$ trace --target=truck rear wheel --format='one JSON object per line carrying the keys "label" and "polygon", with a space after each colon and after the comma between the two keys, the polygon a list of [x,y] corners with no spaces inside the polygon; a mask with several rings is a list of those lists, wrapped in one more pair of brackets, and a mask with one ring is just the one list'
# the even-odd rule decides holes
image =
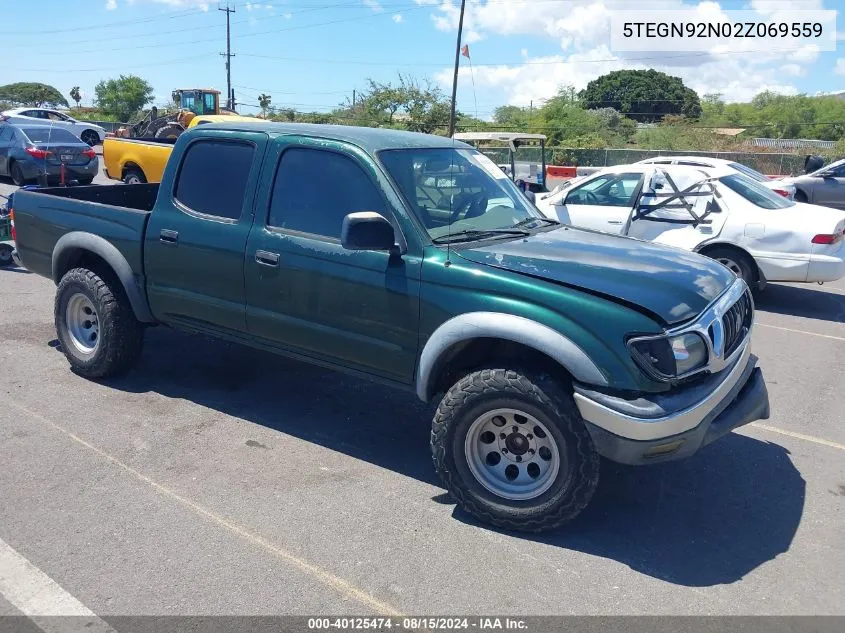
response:
{"label": "truck rear wheel", "polygon": [[108,275],[101,276],[96,272],[83,268],[75,268],[66,273],[58,285],[54,309],[55,323],[58,337],[65,355],[74,371],[88,378],[104,378],[120,375],[132,367],[139,358],[143,343],[144,329],[141,323],[136,320],[130,304],[118,280]]}
{"label": "truck rear wheel", "polygon": [[147,181],[142,171],[137,168],[131,167],[126,169],[124,173],[123,182],[128,185],[137,184],[143,184],[147,182]]}
{"label": "truck rear wheel", "polygon": [[463,509],[482,521],[507,529],[538,532],[560,527],[573,519],[587,506],[598,484],[600,459],[591,438],[570,395],[549,378],[539,374],[503,369],[485,369],[466,376],[448,391],[439,405],[432,424],[431,445],[435,467],[450,493]]}

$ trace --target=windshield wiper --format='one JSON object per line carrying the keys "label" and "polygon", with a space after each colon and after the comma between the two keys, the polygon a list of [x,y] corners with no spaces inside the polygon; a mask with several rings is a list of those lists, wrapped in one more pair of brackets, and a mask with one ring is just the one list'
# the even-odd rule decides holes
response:
{"label": "windshield wiper", "polygon": [[439,237],[432,240],[435,244],[443,244],[458,241],[470,241],[483,239],[486,237],[501,235],[510,236],[529,236],[530,232],[521,229],[512,228],[506,229],[489,229],[481,230],[475,229],[459,231],[448,235]]}
{"label": "windshield wiper", "polygon": [[545,222],[551,225],[558,225],[562,223],[559,221],[544,217],[531,217],[523,220],[515,224],[513,228],[525,226],[536,221],[540,221]]}

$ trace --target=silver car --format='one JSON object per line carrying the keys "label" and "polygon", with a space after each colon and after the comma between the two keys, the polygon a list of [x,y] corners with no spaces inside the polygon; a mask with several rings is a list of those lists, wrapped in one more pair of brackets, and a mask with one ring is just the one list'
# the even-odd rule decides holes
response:
{"label": "silver car", "polygon": [[845,158],[808,174],[784,179],[796,187],[795,199],[800,202],[805,202],[845,210]]}

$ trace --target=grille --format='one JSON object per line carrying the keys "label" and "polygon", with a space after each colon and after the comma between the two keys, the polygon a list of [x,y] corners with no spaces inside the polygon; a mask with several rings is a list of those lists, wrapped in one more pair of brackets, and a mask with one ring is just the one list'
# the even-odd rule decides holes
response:
{"label": "grille", "polygon": [[[739,346],[745,338],[750,328],[753,317],[752,301],[750,291],[747,290],[728,310],[722,318],[722,324],[724,332],[724,358],[728,358]],[[711,340],[713,335],[711,327]]]}

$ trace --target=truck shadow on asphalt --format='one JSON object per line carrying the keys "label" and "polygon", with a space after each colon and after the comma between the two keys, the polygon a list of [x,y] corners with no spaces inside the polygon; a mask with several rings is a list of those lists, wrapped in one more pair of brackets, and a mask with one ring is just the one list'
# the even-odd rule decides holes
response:
{"label": "truck shadow on asphalt", "polygon": [[845,294],[801,287],[773,284],[769,284],[764,291],[755,297],[755,305],[758,311],[841,323],[845,323]]}
{"label": "truck shadow on asphalt", "polygon": [[[538,535],[512,533],[508,535],[615,560],[643,574],[678,585],[707,586],[734,582],[788,550],[802,518],[806,484],[791,460],[787,450],[776,444],[733,434],[709,446],[689,460],[636,468],[604,462],[599,488],[591,504],[575,522],[562,531]],[[157,328],[149,331],[140,366],[127,376],[104,383],[113,388],[132,393],[155,392],[170,398],[180,398],[345,454],[435,486],[441,486],[433,469],[428,446],[430,422],[434,406],[420,403],[413,394],[386,388],[338,373],[228,343]],[[490,530],[456,507],[452,515],[456,520]],[[436,496],[432,502],[454,503],[445,493]]]}

